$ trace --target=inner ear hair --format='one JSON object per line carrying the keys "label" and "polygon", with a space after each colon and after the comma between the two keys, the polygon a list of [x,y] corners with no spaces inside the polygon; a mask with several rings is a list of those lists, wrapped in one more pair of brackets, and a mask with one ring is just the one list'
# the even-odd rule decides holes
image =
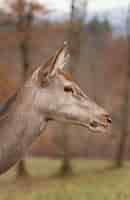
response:
{"label": "inner ear hair", "polygon": [[44,87],[49,81],[49,76],[51,68],[50,70],[50,68],[52,61],[52,57],[42,66],[41,67],[38,74],[38,79],[40,86]]}
{"label": "inner ear hair", "polygon": [[40,88],[41,87],[45,87],[49,82],[49,72],[47,71],[40,70],[38,76],[38,80]]}
{"label": "inner ear hair", "polygon": [[56,72],[56,71],[61,70],[62,70],[67,63],[68,63],[69,59],[70,55],[69,57],[68,51],[68,47],[67,43],[63,43],[65,44],[59,49],[57,51],[55,55],[55,56],[52,57],[51,62],[52,60],[51,65],[51,74],[52,76],[57,73]]}

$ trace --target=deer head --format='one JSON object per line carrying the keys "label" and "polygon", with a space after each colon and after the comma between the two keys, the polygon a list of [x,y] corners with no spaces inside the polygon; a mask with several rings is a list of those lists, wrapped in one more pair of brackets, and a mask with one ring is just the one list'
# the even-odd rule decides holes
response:
{"label": "deer head", "polygon": [[32,79],[35,83],[37,92],[35,97],[34,104],[35,108],[41,115],[43,114],[46,120],[54,120],[60,122],[67,122],[73,124],[77,124],[88,128],[93,131],[98,131],[102,132],[108,127],[111,122],[110,116],[103,108],[99,106],[94,102],[86,95],[84,93],[76,83],[70,79],[63,70],[68,62],[69,58],[67,51],[67,44],[63,44],[65,45],[60,49],[57,52],[44,66],[39,67],[37,71],[33,73]]}

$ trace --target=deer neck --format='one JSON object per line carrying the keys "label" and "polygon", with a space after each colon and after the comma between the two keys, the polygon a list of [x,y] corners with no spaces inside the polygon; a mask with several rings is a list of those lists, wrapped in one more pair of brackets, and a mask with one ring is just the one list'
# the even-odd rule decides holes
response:
{"label": "deer neck", "polygon": [[[4,172],[12,166],[20,159],[22,158],[28,148],[36,138],[37,137],[38,137],[42,130],[44,130],[47,124],[43,115],[42,116],[36,112],[34,111],[31,100],[32,101],[33,101],[35,97],[35,91],[32,91],[31,95],[26,95],[28,91],[26,91],[21,94],[23,95],[19,94],[18,95],[18,96],[13,104],[10,108],[7,115],[3,116],[3,117],[0,121],[0,174]],[[21,99],[20,102],[18,99]]]}

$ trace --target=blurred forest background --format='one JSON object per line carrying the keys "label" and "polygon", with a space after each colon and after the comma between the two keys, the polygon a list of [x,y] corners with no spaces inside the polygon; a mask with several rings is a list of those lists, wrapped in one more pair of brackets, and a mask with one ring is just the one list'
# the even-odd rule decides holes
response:
{"label": "blurred forest background", "polygon": [[[69,42],[71,58],[70,68],[70,72],[74,78],[91,98],[108,110],[112,117],[113,122],[113,126],[108,134],[100,134],[92,133],[80,127],[60,125],[55,123],[50,123],[47,129],[26,154],[26,158],[18,163],[16,169],[17,177],[27,178],[30,174],[30,168],[27,166],[26,159],[33,157],[41,158],[60,159],[61,161],[60,173],[63,175],[69,174],[73,172],[73,168],[70,161],[75,158],[77,159],[81,158],[87,160],[113,160],[114,167],[122,167],[124,159],[129,161],[130,157],[130,145],[129,122],[130,68],[130,10],[128,5],[125,9],[115,9],[110,12],[96,13],[90,14],[88,8],[90,1],[84,0],[70,0],[70,13],[64,13],[60,16],[56,15],[58,11],[49,7],[45,4],[41,4],[36,1],[16,0],[8,0],[5,7],[0,9],[0,109],[15,92],[20,87],[21,87],[34,70],[41,64],[45,63],[48,58],[54,54],[57,48],[61,47],[65,39]],[[123,15],[123,19],[119,16]]]}

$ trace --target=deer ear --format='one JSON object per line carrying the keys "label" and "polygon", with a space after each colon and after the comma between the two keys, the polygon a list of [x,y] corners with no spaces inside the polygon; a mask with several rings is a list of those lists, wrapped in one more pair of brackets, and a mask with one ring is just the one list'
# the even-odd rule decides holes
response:
{"label": "deer ear", "polygon": [[41,85],[45,86],[44,85],[48,84],[52,76],[53,78],[58,70],[62,70],[67,64],[69,60],[69,56],[70,57],[68,53],[68,46],[66,42],[64,42],[64,46],[57,51],[55,55],[55,56],[52,57],[47,61],[45,65],[41,67],[38,73],[38,79],[40,83],[40,85]]}
{"label": "deer ear", "polygon": [[67,42],[64,42],[64,46],[57,51],[55,56],[53,57],[51,69],[50,73],[53,77],[55,75],[58,70],[63,70],[67,64],[68,64],[70,55],[69,56],[68,50],[68,46]]}

